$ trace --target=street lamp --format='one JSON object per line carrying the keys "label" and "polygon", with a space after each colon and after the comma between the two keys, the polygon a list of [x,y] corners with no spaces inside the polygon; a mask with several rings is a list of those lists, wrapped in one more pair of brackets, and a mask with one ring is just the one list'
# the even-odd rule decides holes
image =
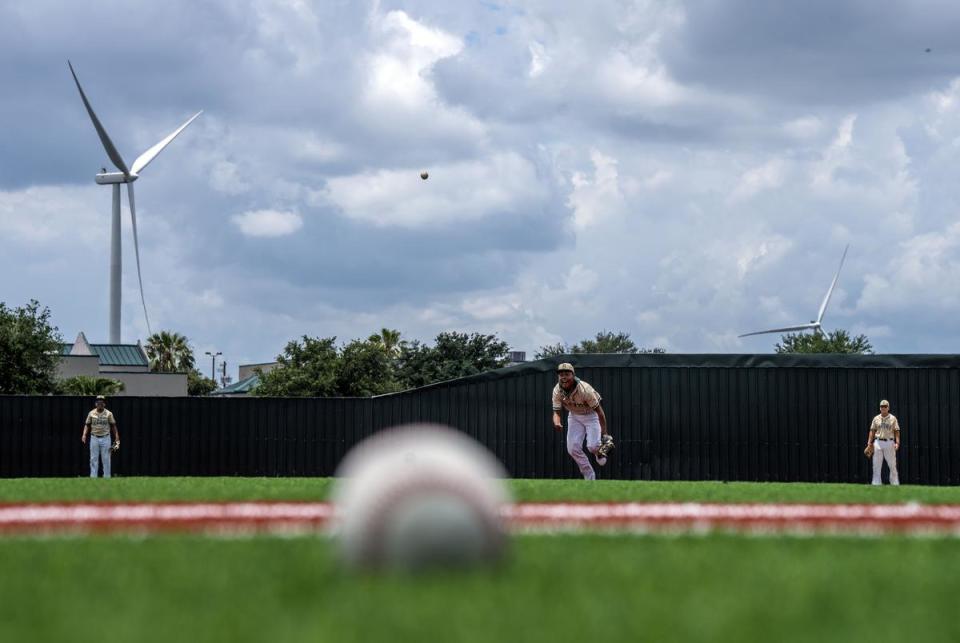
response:
{"label": "street lamp", "polygon": [[206,350],[205,355],[211,356],[211,380],[215,381],[215,361],[217,356],[222,355],[222,352],[218,352],[214,353]]}

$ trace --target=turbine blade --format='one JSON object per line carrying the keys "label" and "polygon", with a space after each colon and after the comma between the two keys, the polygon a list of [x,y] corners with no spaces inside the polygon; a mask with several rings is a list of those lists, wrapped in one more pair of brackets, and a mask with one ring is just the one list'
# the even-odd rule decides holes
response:
{"label": "turbine blade", "polygon": [[138,232],[137,227],[135,209],[135,203],[133,183],[127,183],[128,191],[128,196],[134,241],[134,246],[139,286],[142,304],[149,335],[152,335],[152,331],[147,310],[142,280],[139,252]]}
{"label": "turbine blade", "polygon": [[132,168],[132,173],[137,174],[147,166],[166,146],[202,113],[202,109],[189,119],[172,133],[140,155],[134,162]]}
{"label": "turbine blade", "polygon": [[843,265],[849,247],[848,243],[843,253],[840,264],[827,293],[823,301],[816,319],[816,323],[820,324],[835,287],[838,281],[839,275]]}
{"label": "turbine blade", "polygon": [[758,331],[737,336],[740,338],[757,335],[787,332],[805,330],[818,327],[818,324],[805,324],[803,325]]}
{"label": "turbine blade", "polygon": [[128,177],[130,173],[125,163],[100,122],[86,96],[81,86],[70,61],[67,62],[87,111],[94,125],[103,146],[113,164]]}

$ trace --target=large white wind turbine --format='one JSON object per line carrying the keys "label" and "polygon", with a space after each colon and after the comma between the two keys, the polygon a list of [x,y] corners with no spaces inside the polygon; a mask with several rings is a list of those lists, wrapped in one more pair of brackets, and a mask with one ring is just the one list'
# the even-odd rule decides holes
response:
{"label": "large white wind turbine", "polygon": [[72,65],[68,60],[68,65],[83,102],[109,158],[119,172],[108,172],[104,170],[94,177],[97,184],[113,186],[113,201],[111,239],[109,342],[115,344],[120,343],[121,299],[121,243],[120,184],[127,185],[139,285],[148,332],[152,333],[146,307],[141,275],[133,182],[139,178],[139,174],[167,145],[201,114],[202,110],[194,115],[169,135],[137,157],[132,166],[128,168],[96,115],[81,86]]}
{"label": "large white wind turbine", "polygon": [[780,333],[798,331],[802,331],[812,329],[817,332],[822,330],[821,325],[824,314],[836,285],[849,247],[849,243],[845,248],[837,271],[821,305],[817,318],[809,323],[789,327],[759,331],[738,335],[741,337],[772,333]]}

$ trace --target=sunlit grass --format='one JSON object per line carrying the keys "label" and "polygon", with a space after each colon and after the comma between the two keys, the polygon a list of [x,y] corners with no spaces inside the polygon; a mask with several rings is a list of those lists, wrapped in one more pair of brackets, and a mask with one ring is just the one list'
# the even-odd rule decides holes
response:
{"label": "sunlit grass", "polygon": [[[924,503],[960,503],[960,487],[892,486],[875,487],[853,484],[677,482],[622,481],[545,480],[520,479],[508,481],[518,501],[567,501],[590,502],[625,501],[671,502],[748,502],[883,503],[915,502]],[[79,501],[126,501],[303,500],[318,501],[327,499],[334,480],[330,478],[143,477],[109,479],[69,478],[0,479],[0,502]]]}

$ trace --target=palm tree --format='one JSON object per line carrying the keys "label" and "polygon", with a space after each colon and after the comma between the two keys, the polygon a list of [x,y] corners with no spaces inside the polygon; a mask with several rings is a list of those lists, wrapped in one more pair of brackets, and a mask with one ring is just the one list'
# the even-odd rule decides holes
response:
{"label": "palm tree", "polygon": [[124,383],[115,379],[100,377],[83,376],[81,375],[66,379],[60,382],[59,387],[59,392],[66,395],[81,395],[85,396],[102,395],[108,396],[117,394],[125,389]]}
{"label": "palm tree", "polygon": [[401,332],[398,330],[382,328],[380,332],[374,334],[369,337],[369,341],[379,344],[384,350],[388,356],[395,357],[399,354],[401,343]]}
{"label": "palm tree", "polygon": [[167,331],[161,331],[150,336],[147,340],[145,349],[150,362],[150,371],[161,372],[187,372],[195,367],[195,359],[188,338],[178,333]]}

